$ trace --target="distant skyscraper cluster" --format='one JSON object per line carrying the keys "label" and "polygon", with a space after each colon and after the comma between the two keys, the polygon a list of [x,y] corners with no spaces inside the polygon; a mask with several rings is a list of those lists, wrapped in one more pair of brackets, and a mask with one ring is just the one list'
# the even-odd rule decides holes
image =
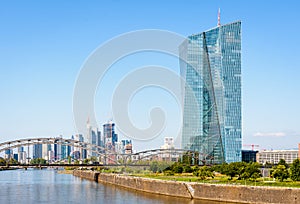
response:
{"label": "distant skyscraper cluster", "polygon": [[[99,157],[99,153],[106,154],[104,153],[128,154],[132,153],[132,144],[131,140],[122,140],[118,142],[118,135],[115,131],[115,124],[111,121],[106,122],[108,123],[103,124],[103,134],[101,134],[101,131],[97,128],[92,127],[88,119],[87,124],[87,131],[85,135],[79,134],[72,135],[70,139],[74,141],[78,141],[78,145],[73,146],[66,144],[71,141],[69,141],[66,143],[44,144],[34,144],[32,147],[32,157],[27,153],[30,152],[29,148],[19,147],[16,154],[12,149],[8,149],[4,152],[5,159],[13,158],[22,163],[28,163],[32,159],[42,158],[51,163],[57,161],[63,161],[67,162],[71,159],[72,161],[79,160],[89,159],[93,157]],[[95,145],[95,147],[87,148],[86,143],[90,144]],[[55,138],[58,141],[64,137],[61,135]]]}

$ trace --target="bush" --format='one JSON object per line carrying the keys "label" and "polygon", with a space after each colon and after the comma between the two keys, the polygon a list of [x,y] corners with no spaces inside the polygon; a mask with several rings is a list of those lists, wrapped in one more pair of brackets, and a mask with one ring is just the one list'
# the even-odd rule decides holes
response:
{"label": "bush", "polygon": [[189,166],[184,166],[183,168],[183,172],[186,173],[192,173],[193,172],[193,168],[192,170],[191,166],[187,165]]}
{"label": "bush", "polygon": [[299,159],[295,159],[297,160],[294,160],[291,166],[290,171],[290,176],[293,181],[300,181],[300,161]]}
{"label": "bush", "polygon": [[170,170],[166,170],[165,172],[164,170],[164,175],[169,176],[173,176],[174,174],[174,172]]}
{"label": "bush", "polygon": [[214,175],[210,168],[206,166],[202,166],[204,167],[201,167],[198,171],[193,173],[194,175],[200,177],[201,180],[203,180],[207,178],[207,177],[211,177],[214,178]]}

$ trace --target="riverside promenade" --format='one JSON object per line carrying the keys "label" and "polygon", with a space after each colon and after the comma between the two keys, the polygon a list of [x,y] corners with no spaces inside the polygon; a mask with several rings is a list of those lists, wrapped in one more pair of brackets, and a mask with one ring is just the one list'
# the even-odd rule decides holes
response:
{"label": "riverside promenade", "polygon": [[117,174],[103,173],[95,171],[74,170],[73,175],[86,179],[104,183],[112,184],[139,191],[164,195],[195,199],[217,201],[239,203],[254,203],[265,204],[274,203],[289,204],[287,203],[296,204],[300,204],[300,188],[272,187],[250,186],[220,184],[204,184],[193,182],[166,181],[162,180],[137,177]]}

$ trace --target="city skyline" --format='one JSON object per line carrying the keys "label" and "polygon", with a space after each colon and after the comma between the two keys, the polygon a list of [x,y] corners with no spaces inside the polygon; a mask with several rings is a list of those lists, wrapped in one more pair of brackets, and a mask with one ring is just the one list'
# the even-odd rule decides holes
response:
{"label": "city skyline", "polygon": [[[0,137],[2,142],[26,137],[68,135],[76,134],[73,121],[72,106],[72,97],[75,81],[83,62],[96,47],[108,40],[123,33],[139,29],[146,29],[151,28],[169,30],[185,36],[205,30],[217,25],[217,10],[221,7],[221,24],[239,20],[243,21],[242,51],[242,67],[243,79],[242,83],[243,139],[243,144],[257,144],[266,149],[281,149],[296,148],[300,132],[297,122],[297,117],[300,111],[297,105],[300,101],[297,91],[300,87],[297,77],[299,73],[299,48],[297,9],[300,4],[296,1],[289,1],[280,4],[256,1],[246,2],[228,1],[199,2],[193,1],[189,4],[182,2],[176,2],[170,3],[157,1],[156,3],[141,3],[135,2],[134,5],[122,2],[93,3],[89,5],[56,2],[52,4],[48,3],[2,3],[0,15],[3,28],[0,51],[1,57],[0,65],[2,73],[0,77],[0,88],[3,95],[0,104],[2,113],[0,119],[2,126],[0,130]],[[121,78],[129,71],[150,61],[149,54],[143,53],[125,61],[117,63],[111,68],[116,69],[122,67],[122,71],[117,73],[113,71],[109,72],[106,79],[99,85],[95,100],[96,105],[97,124],[102,124],[112,117],[110,110],[110,94]],[[157,102],[162,102],[161,107],[170,104],[170,111],[176,109],[176,104],[171,97],[156,89],[147,89],[132,101],[132,106],[140,110],[147,110]],[[170,119],[170,125],[160,137],[148,143],[149,147],[159,146],[165,137],[177,135],[172,129],[181,121]],[[179,73],[178,61],[150,54],[156,63],[164,65]],[[147,111],[132,111],[132,120],[142,127],[148,127]],[[146,149],[146,145],[138,142],[137,149]],[[180,114],[170,114],[170,118],[179,118]],[[162,101],[154,100],[154,95],[158,95]],[[287,34],[280,33],[293,30]],[[108,95],[107,99],[101,96]],[[149,102],[144,104],[145,100]]]}

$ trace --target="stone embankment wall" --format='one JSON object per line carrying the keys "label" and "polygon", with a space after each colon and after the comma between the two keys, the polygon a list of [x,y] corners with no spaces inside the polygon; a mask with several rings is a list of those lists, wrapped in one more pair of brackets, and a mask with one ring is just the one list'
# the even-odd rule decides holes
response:
{"label": "stone embankment wall", "polygon": [[195,199],[209,200],[244,203],[259,203],[263,204],[272,203],[285,203],[300,204],[300,189],[296,188],[259,187],[243,186],[212,184],[203,184],[191,182],[165,181],[161,180],[113,174],[101,173],[90,171],[79,171],[74,171],[73,175],[99,182],[108,183],[113,184],[132,189],[152,193]]}
{"label": "stone embankment wall", "polygon": [[78,170],[74,170],[73,173],[74,176],[80,177],[85,179],[94,181],[98,181],[98,176],[100,173],[96,171],[90,171]]}

